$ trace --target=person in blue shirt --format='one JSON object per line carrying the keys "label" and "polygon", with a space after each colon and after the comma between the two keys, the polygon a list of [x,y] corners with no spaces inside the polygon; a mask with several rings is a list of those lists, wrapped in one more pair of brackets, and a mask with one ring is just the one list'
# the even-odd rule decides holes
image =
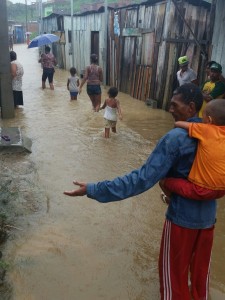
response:
{"label": "person in blue shirt", "polygon": [[[213,243],[214,226],[216,219],[216,200],[193,200],[184,198],[176,194],[172,194],[166,214],[166,218],[162,235],[160,252],[159,257],[159,270],[161,299],[166,300],[193,300],[208,299],[208,289],[211,252]],[[114,201],[119,201],[139,194],[149,189],[162,179],[166,177],[172,177],[187,178],[195,156],[197,144],[196,139],[190,138],[186,130],[179,128],[174,128],[161,138],[147,160],[140,168],[120,177],[95,183],[85,183],[76,181],[72,182],[80,188],[64,192],[65,195],[72,196],[82,196],[86,195],[91,198],[103,203]],[[200,118],[196,117],[202,105],[203,101],[201,90],[193,83],[182,85],[175,90],[172,97],[169,110],[176,122],[179,121],[202,122]],[[189,275],[190,277],[191,286],[189,288]]]}

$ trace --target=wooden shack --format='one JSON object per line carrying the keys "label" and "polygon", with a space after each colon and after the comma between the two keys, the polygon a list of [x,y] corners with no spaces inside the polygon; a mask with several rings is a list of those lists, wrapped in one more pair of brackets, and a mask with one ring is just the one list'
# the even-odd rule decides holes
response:
{"label": "wooden shack", "polygon": [[[200,84],[204,79],[204,66],[211,54],[211,46],[213,27],[213,12],[210,3],[203,0],[199,1],[193,0],[149,0],[139,4],[133,4],[121,7],[108,6],[108,16],[106,24],[104,7],[100,7],[97,11],[88,11],[78,14],[74,14],[73,18],[67,15],[62,16],[53,14],[43,19],[43,27],[46,32],[57,32],[63,36],[63,42],[60,49],[62,64],[68,70],[74,63],[79,73],[82,73],[89,61],[90,54],[94,52],[99,55],[99,64],[106,69],[106,85],[117,86],[120,91],[130,94],[133,98],[145,101],[150,98],[156,101],[158,108],[167,109],[172,92],[177,87],[176,74],[178,67],[178,57],[185,55],[189,56],[190,65],[198,74]],[[73,43],[73,48],[71,52],[71,39]]]}
{"label": "wooden shack", "polygon": [[[52,33],[59,35],[60,39],[59,43],[53,43],[53,51],[57,58],[60,67],[69,70],[73,63],[78,71],[78,74],[81,74],[85,68],[90,62],[90,53],[96,53],[99,57],[99,62],[101,66],[103,65],[105,52],[105,32],[108,26],[104,26],[105,22],[104,15],[104,10],[102,7],[97,11],[86,12],[74,15],[71,19],[71,15],[62,15],[54,13],[44,18],[43,19],[43,32]],[[73,32],[70,31],[73,27]],[[73,49],[71,48],[73,43]]]}
{"label": "wooden shack", "polygon": [[[67,68],[71,67],[72,61],[72,56],[74,56],[74,63],[79,73],[83,73],[86,66],[90,64],[90,54],[93,53],[97,54],[99,58],[99,64],[103,67],[105,59],[105,44],[106,46],[105,37],[105,33],[106,29],[104,17],[104,13],[103,9],[97,10],[99,11],[86,12],[78,15],[74,15],[73,20],[73,26],[74,30],[71,36],[71,17],[65,15],[64,21],[65,31],[68,43],[67,43],[65,48],[66,50],[67,58],[69,53],[69,60],[67,59]],[[70,52],[71,42],[73,38],[73,53]]]}
{"label": "wooden shack", "polygon": [[176,79],[176,73],[178,70],[178,57],[185,55],[189,56],[190,66],[199,74],[199,81],[202,81],[205,60],[207,60],[211,38],[209,30],[210,26],[209,22],[211,12],[209,4],[202,1],[178,1],[174,0],[162,1],[150,1],[150,0],[140,5],[135,5],[115,10],[110,10],[109,14],[108,55],[108,84],[118,86],[119,90],[129,94],[133,97],[145,101],[149,98],[156,100],[159,108],[167,108],[168,102],[177,84]]}
{"label": "wooden shack", "polygon": [[42,29],[43,33],[52,33],[58,35],[60,39],[59,42],[55,43],[52,44],[52,51],[55,56],[57,60],[57,63],[60,68],[66,68],[66,59],[65,48],[66,42],[64,24],[64,15],[52,13],[50,16],[43,18],[42,23]]}
{"label": "wooden shack", "polygon": [[213,60],[221,64],[223,69],[223,76],[225,73],[225,34],[224,30],[225,26],[225,1],[223,0],[216,0],[216,5],[214,4],[215,2],[214,0],[212,4],[213,5],[215,5],[215,22],[213,29],[212,49],[212,53],[211,60]]}

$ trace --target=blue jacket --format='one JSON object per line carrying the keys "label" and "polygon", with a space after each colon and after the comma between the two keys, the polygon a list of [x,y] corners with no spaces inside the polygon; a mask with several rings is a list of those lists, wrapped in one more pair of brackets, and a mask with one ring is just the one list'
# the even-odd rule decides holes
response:
{"label": "blue jacket", "polygon": [[[191,168],[195,155],[197,144],[197,140],[189,137],[186,130],[179,128],[174,128],[161,138],[144,165],[138,169],[121,177],[118,177],[111,181],[104,181],[96,183],[91,183],[87,184],[87,196],[100,202],[107,203],[107,202],[123,200],[129,197],[137,195],[149,189],[157,183],[161,179],[167,177],[177,177],[186,178]],[[183,198],[183,197],[174,194],[168,207],[166,214],[167,219],[180,226],[193,229],[202,229],[211,227],[215,224],[216,216],[216,200],[197,201]],[[202,120],[198,118],[192,118],[187,121],[199,122]]]}

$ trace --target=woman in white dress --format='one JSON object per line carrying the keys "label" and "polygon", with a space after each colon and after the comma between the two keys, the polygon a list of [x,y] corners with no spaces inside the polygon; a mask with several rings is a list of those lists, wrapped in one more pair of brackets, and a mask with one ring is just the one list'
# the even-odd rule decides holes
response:
{"label": "woman in white dress", "polygon": [[12,51],[10,51],[11,70],[12,80],[12,85],[14,101],[14,106],[17,107],[20,105],[23,105],[23,100],[22,83],[22,79],[24,72],[23,67],[17,60],[17,56],[16,52]]}

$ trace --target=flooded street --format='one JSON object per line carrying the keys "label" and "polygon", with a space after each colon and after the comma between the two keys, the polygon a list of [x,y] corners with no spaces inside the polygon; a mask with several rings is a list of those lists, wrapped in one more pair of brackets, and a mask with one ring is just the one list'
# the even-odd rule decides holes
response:
{"label": "flooded street", "polygon": [[[158,270],[157,265],[161,235],[166,207],[160,200],[160,188],[156,186],[143,194],[117,203],[101,204],[85,197],[71,198],[63,195],[63,191],[73,189],[72,180],[91,182],[114,178],[140,166],[146,159],[160,137],[173,126],[173,120],[168,112],[149,108],[142,102],[122,93],[118,95],[123,113],[124,119],[118,122],[118,133],[107,140],[103,138],[104,127],[103,112],[95,113],[91,111],[91,104],[84,87],[82,94],[78,96],[78,101],[70,101],[69,93],[65,87],[70,72],[57,69],[54,78],[55,90],[51,91],[47,83],[47,90],[41,90],[41,80],[42,70],[38,61],[38,48],[27,49],[25,45],[16,45],[14,49],[17,53],[18,59],[24,66],[23,88],[24,98],[24,107],[16,110],[15,119],[0,120],[1,127],[20,127],[23,133],[32,140],[32,153],[21,156],[14,153],[4,158],[5,162],[17,165],[18,170],[26,164],[35,170],[34,182],[30,185],[39,192],[38,206],[33,213],[20,218],[18,227],[23,230],[15,231],[15,238],[8,239],[4,255],[11,266],[6,277],[11,283],[13,292],[4,298],[18,300],[159,300]],[[212,260],[210,293],[212,300],[225,300],[225,202],[222,198],[218,203],[218,214]],[[103,89],[103,99],[105,98],[107,89]]]}

